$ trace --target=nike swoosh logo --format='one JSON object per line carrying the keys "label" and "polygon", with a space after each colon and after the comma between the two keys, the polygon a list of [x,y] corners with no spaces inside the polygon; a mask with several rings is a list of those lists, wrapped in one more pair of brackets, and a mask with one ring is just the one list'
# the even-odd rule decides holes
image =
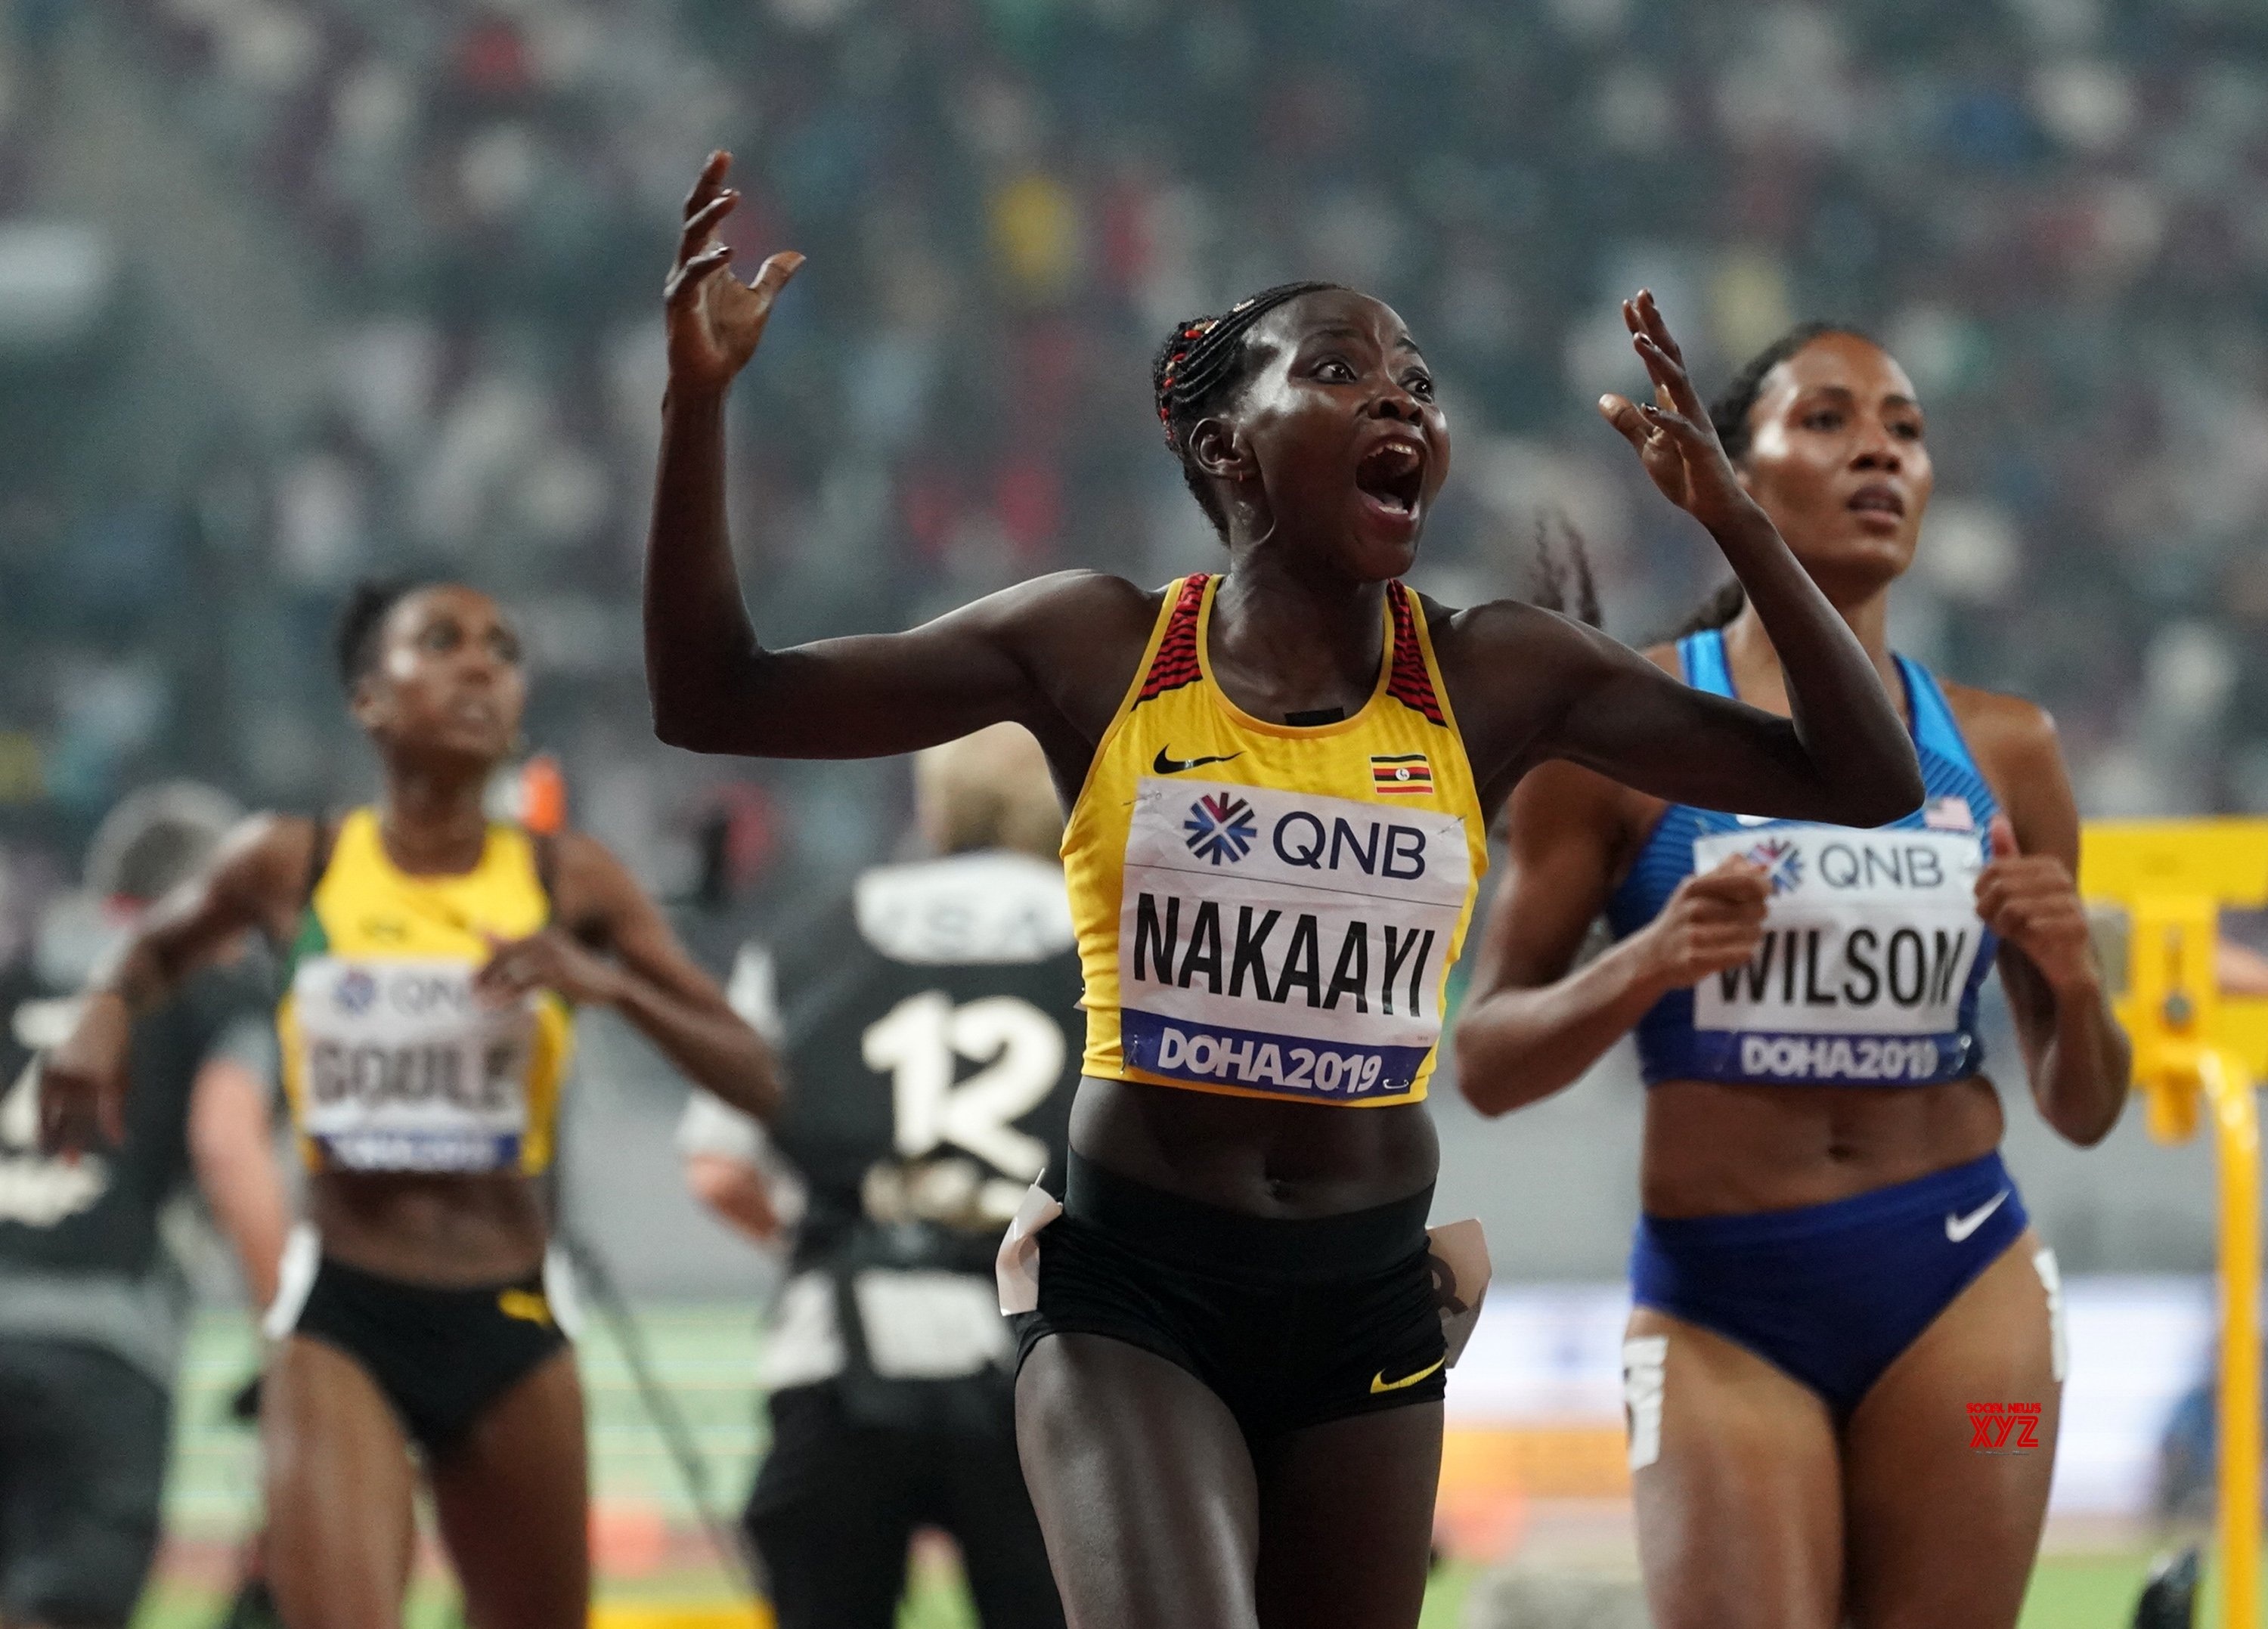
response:
{"label": "nike swoosh logo", "polygon": [[1446,1357],[1406,1377],[1388,1382],[1381,1370],[1374,1375],[1370,1386],[1372,1395],[1387,1393],[1417,1384],[1442,1368],[1447,1361]]}
{"label": "nike swoosh logo", "polygon": [[1241,751],[1226,755],[1200,756],[1183,761],[1171,758],[1166,748],[1161,746],[1153,762],[1152,770],[1160,776],[1176,774],[1199,766],[1224,763],[1242,756]]}
{"label": "nike swoosh logo", "polygon": [[497,1309],[508,1317],[547,1327],[554,1326],[554,1317],[546,1298],[540,1294],[518,1288],[509,1288],[498,1293]]}
{"label": "nike swoosh logo", "polygon": [[1948,1239],[1955,1244],[1966,1241],[2009,1197],[2010,1190],[2003,1189],[1992,1199],[1965,1217],[1948,1214],[1945,1220],[1945,1229]]}

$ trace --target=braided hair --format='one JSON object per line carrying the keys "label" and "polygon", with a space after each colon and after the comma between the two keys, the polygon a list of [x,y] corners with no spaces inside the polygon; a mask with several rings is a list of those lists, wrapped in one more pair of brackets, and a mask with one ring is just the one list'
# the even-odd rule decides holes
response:
{"label": "braided hair", "polygon": [[1343,287],[1328,282],[1304,281],[1280,284],[1240,300],[1223,314],[1189,319],[1179,324],[1157,351],[1152,368],[1156,406],[1167,448],[1179,459],[1188,488],[1226,542],[1228,519],[1208,477],[1192,457],[1188,437],[1198,422],[1228,406],[1250,377],[1253,355],[1244,342],[1260,319],[1277,307],[1303,295]]}
{"label": "braided hair", "polygon": [[334,637],[334,648],[341,682],[350,695],[376,664],[385,623],[392,612],[406,597],[431,584],[412,577],[385,579],[365,579],[356,584],[340,614]]}
{"label": "braided hair", "polygon": [[1595,629],[1603,629],[1603,615],[1584,536],[1564,512],[1553,507],[1538,513],[1534,524],[1533,553],[1525,597],[1528,602],[1576,619]]}
{"label": "braided hair", "polygon": [[[1750,418],[1766,380],[1775,369],[1823,336],[1837,335],[1852,337],[1880,348],[1880,342],[1853,324],[1809,320],[1793,326],[1750,358],[1709,405],[1710,420],[1729,460],[1737,464],[1749,453],[1754,439]],[[1719,586],[1667,637],[1670,640],[1726,627],[1737,618],[1746,604],[1745,592],[1736,578]]]}

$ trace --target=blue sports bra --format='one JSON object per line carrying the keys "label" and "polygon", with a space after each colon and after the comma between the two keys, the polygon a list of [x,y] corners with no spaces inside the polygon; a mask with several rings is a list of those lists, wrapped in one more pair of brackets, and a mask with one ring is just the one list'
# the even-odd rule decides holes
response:
{"label": "blue sports bra", "polygon": [[[1639,1021],[1635,1034],[1646,1083],[1675,1078],[1770,1084],[1926,1085],[1964,1078],[1981,1068],[1984,1054],[1976,1020],[1977,993],[1992,964],[1995,942],[1974,911],[1974,880],[1990,856],[1990,824],[1998,805],[1968,748],[1942,692],[1925,667],[1897,656],[1926,794],[1924,807],[1889,826],[1867,829],[1740,816],[1676,804],[1667,809],[1608,905],[1608,921],[1618,940],[1651,923],[1684,878],[1741,853],[1769,871],[1772,888],[1764,942],[1749,964],[1663,996]],[[1707,630],[1683,638],[1677,645],[1686,682],[1717,696],[1734,697],[1720,631]]]}

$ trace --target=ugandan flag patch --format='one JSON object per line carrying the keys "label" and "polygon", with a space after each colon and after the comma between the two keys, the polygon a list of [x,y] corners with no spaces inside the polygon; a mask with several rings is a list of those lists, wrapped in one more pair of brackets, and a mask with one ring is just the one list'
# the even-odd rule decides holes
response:
{"label": "ugandan flag patch", "polygon": [[1394,756],[1373,756],[1369,758],[1375,792],[1382,795],[1428,795],[1433,792],[1432,772],[1428,757],[1424,752]]}

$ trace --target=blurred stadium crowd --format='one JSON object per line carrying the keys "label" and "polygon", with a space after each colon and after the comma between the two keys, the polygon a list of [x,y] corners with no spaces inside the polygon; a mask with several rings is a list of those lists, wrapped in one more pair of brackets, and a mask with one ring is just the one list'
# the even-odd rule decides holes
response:
{"label": "blurred stadium crowd", "polygon": [[1631,380],[1614,298],[1651,284],[1712,380],[1798,316],[1854,320],[1893,345],[1926,402],[1940,492],[1897,638],[1957,678],[2025,691],[2054,709],[2091,814],[2268,807],[2268,14],[2247,0],[1894,0],[1698,7],[1657,0],[1549,0],[1533,6],[1265,0],[11,0],[0,122],[0,809],[21,910],[116,791],[165,772],[202,775],[250,800],[306,807],[364,789],[323,648],[331,608],[359,574],[438,568],[496,590],[526,617],[540,669],[531,739],[563,755],[581,815],[662,888],[684,886],[699,810],[726,809],[733,870],[836,873],[887,845],[901,822],[896,782],[853,767],[722,770],[665,753],[646,734],[635,592],[661,378],[656,301],[680,196],[710,145],[739,154],[740,263],[791,245],[811,257],[738,404],[735,500],[772,639],[901,623],[1032,572],[1084,564],[1160,581],[1213,549],[1154,434],[1147,360],[1174,320],[1291,276],[1345,279],[1392,300],[1427,347],[1459,432],[1458,474],[1428,539],[1427,585],[1453,601],[1518,589],[1540,513],[1564,512],[1588,541],[1614,631],[1636,639],[1669,624],[1718,578],[1702,539],[1652,497],[1588,403]]}

